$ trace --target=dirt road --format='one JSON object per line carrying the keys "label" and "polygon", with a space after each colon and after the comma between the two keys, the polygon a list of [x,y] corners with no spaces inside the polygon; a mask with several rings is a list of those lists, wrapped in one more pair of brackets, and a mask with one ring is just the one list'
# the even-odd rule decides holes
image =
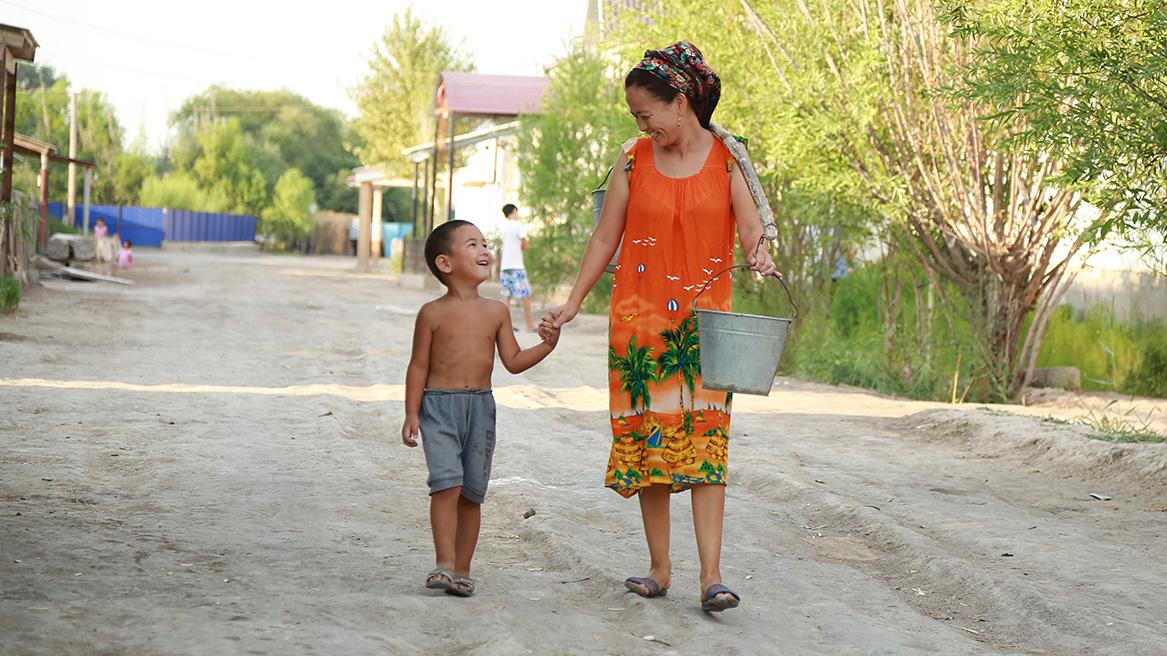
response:
{"label": "dirt road", "polygon": [[[423,591],[422,576],[432,566],[422,453],[399,444],[403,376],[414,312],[431,295],[351,272],[351,260],[164,251],[139,253],[133,288],[56,281],[0,326],[0,654],[776,654],[1167,655],[1167,445],[1113,445],[1084,438],[1080,429],[990,410],[890,400],[848,390],[782,380],[769,398],[738,397],[734,415],[724,574],[745,599],[740,609],[713,617],[698,611],[696,557],[686,495],[674,496],[674,585],[669,597],[648,601],[625,593],[620,581],[647,568],[636,508],[600,486],[610,440],[606,432],[605,319],[585,316],[573,323],[553,358],[521,378],[495,372],[500,440],[476,563],[480,594],[465,601]],[[1024,411],[1058,415],[1058,407]]]}

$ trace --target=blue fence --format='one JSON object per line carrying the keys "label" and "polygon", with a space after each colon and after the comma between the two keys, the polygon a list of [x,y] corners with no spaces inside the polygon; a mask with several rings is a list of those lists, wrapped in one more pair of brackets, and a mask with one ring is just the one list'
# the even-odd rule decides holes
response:
{"label": "blue fence", "polygon": [[256,217],[248,215],[221,214],[183,210],[170,210],[166,212],[165,229],[166,239],[174,241],[254,241],[256,232]]}
{"label": "blue fence", "polygon": [[[164,240],[177,241],[255,241],[256,221],[255,216],[199,212],[161,208],[149,208],[91,205],[89,221],[91,231],[98,218],[104,219],[111,236],[116,233],[124,240],[129,240],[137,246],[161,246]],[[48,212],[62,221],[65,213],[64,203],[49,203]],[[83,207],[77,206],[72,226],[80,227],[83,219]]]}

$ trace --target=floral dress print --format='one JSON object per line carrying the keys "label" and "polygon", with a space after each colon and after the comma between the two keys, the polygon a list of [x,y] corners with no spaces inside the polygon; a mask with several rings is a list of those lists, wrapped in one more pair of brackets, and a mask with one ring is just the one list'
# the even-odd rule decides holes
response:
{"label": "floral dress print", "polygon": [[694,297],[708,281],[711,285],[697,301],[700,308],[731,311],[732,289],[729,275],[713,276],[732,264],[735,221],[730,200],[731,154],[716,138],[701,171],[687,178],[667,178],[656,169],[651,139],[642,137],[626,150],[629,160],[630,193],[625,230],[613,284],[610,312],[609,359],[610,414],[613,442],[604,484],[627,498],[650,484],[668,484],[675,493],[696,484],[722,484],[726,482],[731,393],[702,389],[696,316],[692,311]]}

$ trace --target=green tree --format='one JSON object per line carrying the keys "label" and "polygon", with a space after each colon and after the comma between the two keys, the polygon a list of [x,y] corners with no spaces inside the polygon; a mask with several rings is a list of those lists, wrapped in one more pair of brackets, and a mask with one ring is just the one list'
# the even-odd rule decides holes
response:
{"label": "green tree", "polygon": [[271,205],[263,210],[260,232],[270,238],[276,248],[288,248],[299,249],[306,245],[315,227],[316,221],[316,199],[311,180],[297,169],[293,168],[286,171],[277,182]]}
{"label": "green tree", "polygon": [[263,175],[254,164],[254,158],[246,147],[243,133],[237,119],[232,118],[209,126],[197,136],[198,153],[190,168],[190,172],[201,187],[211,194],[225,198],[227,203],[225,211],[246,214],[257,214],[266,204],[268,196]]}
{"label": "green tree", "polygon": [[228,212],[231,204],[221,191],[209,192],[201,187],[198,182],[188,173],[181,171],[173,171],[163,176],[151,176],[144,179],[138,199],[141,205],[147,207],[158,207],[211,212]]}
{"label": "green tree", "polygon": [[[91,191],[91,200],[96,203],[112,202],[115,195],[115,179],[116,162],[122,150],[123,132],[109,100],[103,93],[87,89],[75,89],[67,77],[50,68],[33,65],[18,66],[18,97],[16,105],[15,128],[17,132],[51,144],[63,155],[68,154],[69,140],[69,99],[71,94],[77,93],[78,143],[77,157],[97,163],[97,175]],[[50,179],[49,196],[53,199],[64,200],[67,194],[67,175],[62,167],[54,167]],[[81,202],[81,170],[77,174],[77,203]],[[39,169],[39,162],[27,165]]]}
{"label": "green tree", "polygon": [[[625,355],[621,356],[617,354],[614,347],[609,346],[609,366],[620,374],[621,382],[621,391],[628,394],[630,398],[630,403],[634,411],[640,414],[650,405],[651,399],[648,384],[657,380],[656,375],[657,364],[652,355],[652,347],[637,347],[635,337],[632,337],[627,348]],[[641,410],[635,410],[639,404]]]}
{"label": "green tree", "polygon": [[127,205],[138,205],[144,182],[155,174],[157,169],[156,159],[139,150],[121,152],[114,161],[112,168],[113,180],[109,182],[112,189],[109,197],[110,201],[116,204]]}
{"label": "green tree", "polygon": [[360,141],[350,125],[338,111],[319,106],[303,97],[285,90],[270,91],[236,90],[214,85],[201,93],[188,98],[172,116],[172,123],[177,131],[176,160],[186,159],[188,164],[193,161],[199,137],[206,128],[224,118],[237,119],[253,165],[263,173],[267,187],[271,189],[288,168],[297,168],[312,181],[317,197],[325,209],[346,210],[339,205],[355,204],[356,193],[338,194],[335,185],[338,170],[346,175],[359,163],[352,151]]}
{"label": "green tree", "polygon": [[439,26],[428,26],[409,9],[395,16],[374,48],[364,80],[351,92],[360,113],[353,126],[361,141],[355,151],[363,162],[382,166],[391,173],[403,175],[411,174],[411,166],[400,153],[403,149],[419,142],[432,140],[434,129],[434,97],[439,73],[446,71],[463,71],[474,70],[469,57],[454,43],[446,30]]}
{"label": "green tree", "polygon": [[[535,284],[545,291],[572,280],[594,225],[591,193],[599,184],[617,156],[620,144],[637,134],[635,124],[629,117],[623,97],[622,78],[594,45],[581,41],[550,72],[550,86],[544,98],[542,112],[521,117],[518,156],[524,173],[520,193],[523,203],[530,208],[537,229],[532,231],[530,248],[525,256],[528,269]],[[599,283],[589,299],[589,309],[594,310],[607,302],[611,288]]]}
{"label": "green tree", "polygon": [[990,106],[990,118],[1010,133],[1009,144],[1019,150],[1061,160],[1066,163],[1058,181],[1084,193],[1093,205],[1112,211],[1094,235],[1099,239],[1114,231],[1129,232],[1150,228],[1167,233],[1167,19],[1167,4],[1154,0],[946,0],[944,19],[973,44],[963,77],[952,87],[953,97]]}

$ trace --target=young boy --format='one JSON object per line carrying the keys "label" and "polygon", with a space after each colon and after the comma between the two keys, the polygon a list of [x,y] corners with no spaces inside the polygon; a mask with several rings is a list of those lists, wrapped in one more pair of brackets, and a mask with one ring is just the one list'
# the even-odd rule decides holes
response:
{"label": "young boy", "polygon": [[521,351],[513,333],[509,310],[503,303],[481,297],[477,288],[490,276],[492,260],[487,241],[477,227],[467,221],[453,220],[438,226],[425,242],[426,264],[447,290],[445,295],[422,306],[416,320],[411,357],[406,378],[405,411],[401,440],[407,446],[416,447],[419,430],[429,473],[430,517],[436,555],[436,568],[426,577],[426,587],[466,598],[474,593],[474,581],[468,576],[479,531],[480,511],[488,484],[495,439],[495,405],[490,388],[496,347],[503,366],[511,373],[523,372],[550,355],[560,335],[557,329],[538,345]]}

